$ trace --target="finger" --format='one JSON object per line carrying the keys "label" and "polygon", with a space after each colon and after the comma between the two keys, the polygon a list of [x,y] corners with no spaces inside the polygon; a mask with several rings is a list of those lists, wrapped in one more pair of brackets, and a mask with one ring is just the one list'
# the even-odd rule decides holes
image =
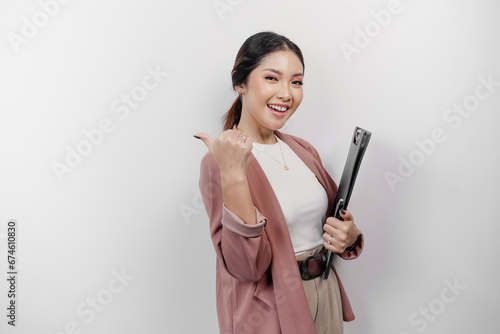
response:
{"label": "finger", "polygon": [[342,217],[344,221],[349,220],[353,220],[353,217],[349,211],[344,209],[340,209],[342,210],[339,210],[339,213],[341,217]]}
{"label": "finger", "polygon": [[332,217],[328,217],[325,222],[324,226],[329,226],[336,229],[342,229],[345,225],[346,224],[345,221],[342,221],[337,218]]}
{"label": "finger", "polygon": [[335,233],[336,228],[328,224],[324,224],[323,228],[324,232],[325,232],[331,235]]}
{"label": "finger", "polygon": [[203,133],[197,133],[193,136],[203,141],[207,147],[208,149],[212,154],[213,156],[213,150],[215,143],[213,139],[207,134]]}
{"label": "finger", "polygon": [[323,243],[326,247],[332,251],[338,253],[343,253],[346,247],[346,243],[344,239],[342,238],[339,239],[339,236],[334,234],[333,235],[327,234],[329,233],[324,233],[323,236]]}
{"label": "finger", "polygon": [[329,235],[333,237],[339,244],[344,244],[346,243],[348,238],[348,234],[346,229],[337,229],[333,227],[326,225],[324,227],[324,232]]}
{"label": "finger", "polygon": [[246,144],[247,151],[250,152],[251,152],[251,151],[253,147],[253,139],[251,137],[247,137],[245,141],[244,140],[244,144]]}
{"label": "finger", "polygon": [[342,248],[339,244],[339,243],[335,238],[335,237],[327,233],[324,233],[323,236],[323,244],[325,248],[335,253],[341,253],[343,252]]}
{"label": "finger", "polygon": [[252,146],[253,140],[250,136],[244,133],[243,133],[239,130],[228,130],[226,131],[230,132],[231,136],[234,136],[235,139],[242,142],[246,144],[246,146]]}

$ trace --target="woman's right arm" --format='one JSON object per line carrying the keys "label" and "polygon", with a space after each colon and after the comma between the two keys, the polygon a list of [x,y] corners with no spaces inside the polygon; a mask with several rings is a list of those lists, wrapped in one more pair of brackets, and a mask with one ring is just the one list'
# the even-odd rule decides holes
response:
{"label": "woman's right arm", "polygon": [[210,220],[210,228],[212,239],[217,255],[230,274],[241,281],[258,281],[264,275],[270,264],[272,255],[270,246],[265,231],[266,219],[255,207],[252,200],[246,176],[246,170],[252,146],[251,138],[244,142],[242,138],[238,138],[239,132],[234,130],[226,130],[214,141],[207,135],[198,133],[198,137],[204,141],[210,152],[202,159],[200,175],[200,188],[204,204]]}

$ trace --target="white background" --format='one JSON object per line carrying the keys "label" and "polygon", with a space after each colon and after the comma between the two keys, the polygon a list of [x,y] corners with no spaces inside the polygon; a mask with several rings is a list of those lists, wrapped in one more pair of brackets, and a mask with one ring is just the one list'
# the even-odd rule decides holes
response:
{"label": "white background", "polygon": [[[367,242],[361,258],[337,264],[357,318],[345,326],[345,334],[496,333],[500,325],[498,310],[500,182],[499,126],[500,86],[479,89],[484,94],[489,93],[460,124],[444,120],[449,108],[472,101],[481,77],[500,83],[500,2],[493,0],[468,1],[402,0],[387,25],[381,26],[372,14],[388,8],[389,1],[220,0],[227,8],[217,11],[212,0],[200,1],[72,1],[52,8],[52,16],[45,15],[39,1],[0,1],[0,266],[6,274],[6,229],[9,218],[18,220],[18,246],[17,327],[7,326],[7,281],[0,280],[0,333],[218,333],[215,305],[215,256],[209,235],[207,216],[201,204],[198,187],[199,163],[207,148],[191,135],[203,131],[214,137],[221,131],[220,119],[235,98],[229,75],[237,52],[244,40],[256,32],[270,30],[283,34],[299,45],[305,57],[304,103],[282,131],[305,138],[317,148],[330,175],[339,182],[354,126],[361,126],[373,133],[349,207]],[[139,93],[150,68],[168,74],[127,113],[113,111],[123,94]],[[95,129],[107,118],[114,129],[88,148],[83,132]],[[79,147],[86,155],[58,178],[53,164],[65,164],[69,150]],[[398,173],[402,159],[411,159],[419,164],[391,187],[385,175]],[[420,153],[416,141],[426,142],[435,128],[440,128],[446,141],[427,146],[428,154]],[[115,273],[124,271],[128,278],[124,284],[114,280]],[[27,21],[40,25],[25,39]],[[341,51],[347,44],[360,47],[350,56]],[[363,42],[358,32],[367,28],[372,36]],[[89,317],[92,298],[98,301],[94,318]],[[447,289],[446,281],[462,286],[456,293]]]}

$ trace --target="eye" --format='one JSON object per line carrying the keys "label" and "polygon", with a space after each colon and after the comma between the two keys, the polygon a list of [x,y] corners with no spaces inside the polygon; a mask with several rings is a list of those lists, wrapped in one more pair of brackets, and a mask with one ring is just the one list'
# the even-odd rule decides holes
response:
{"label": "eye", "polygon": [[265,76],[265,79],[276,80],[277,82],[277,79],[276,78],[271,76],[267,76],[266,78]]}
{"label": "eye", "polygon": [[298,80],[294,81],[291,83],[296,84],[302,86],[303,84],[303,82]]}

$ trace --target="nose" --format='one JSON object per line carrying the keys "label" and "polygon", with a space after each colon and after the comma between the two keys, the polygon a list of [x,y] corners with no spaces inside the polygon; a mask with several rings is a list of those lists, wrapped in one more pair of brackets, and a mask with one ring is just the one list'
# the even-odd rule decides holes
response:
{"label": "nose", "polygon": [[280,89],[277,94],[277,98],[278,98],[284,101],[289,101],[291,98],[290,89],[288,85],[286,84],[282,84],[284,85],[281,85]]}

